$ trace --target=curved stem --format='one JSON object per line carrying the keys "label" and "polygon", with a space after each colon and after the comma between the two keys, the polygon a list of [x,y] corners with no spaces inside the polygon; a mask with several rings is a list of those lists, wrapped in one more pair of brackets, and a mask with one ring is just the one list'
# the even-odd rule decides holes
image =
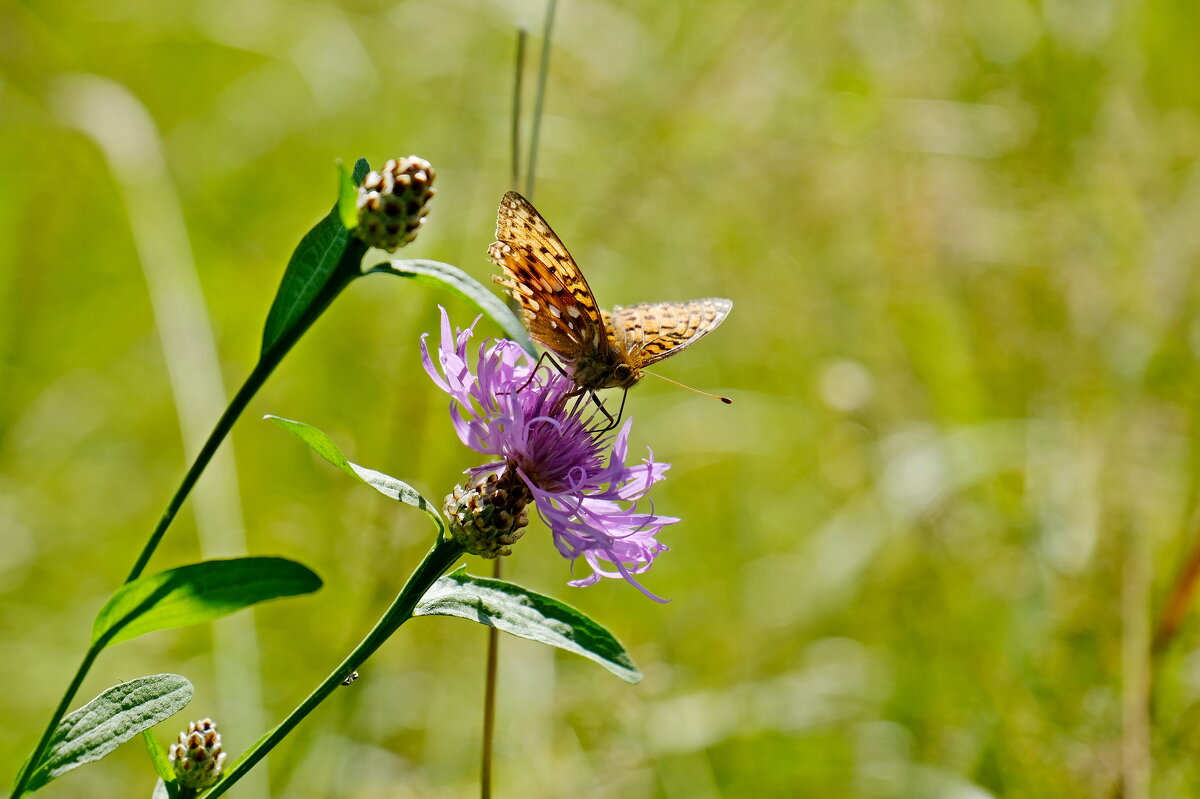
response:
{"label": "curved stem", "polygon": [[366,248],[352,237],[341,262],[321,293],[316,297],[303,316],[268,350],[263,352],[258,362],[212,430],[208,439],[180,484],[126,579],[126,584],[138,578],[143,572],[181,506],[224,439],[247,405],[274,370],[302,335],[352,280],[364,274],[358,265]]}
{"label": "curved stem", "polygon": [[[208,439],[180,484],[142,550],[124,583],[132,582],[142,574],[170,524],[203,471],[237,419],[277,364],[284,353],[280,353],[279,357],[272,360],[261,359],[218,421]],[[51,718],[48,727],[27,761],[15,786],[11,797],[16,799],[44,754],[54,730],[65,713],[102,648],[93,645],[89,650]]]}
{"label": "curved stem", "polygon": [[[291,328],[287,331],[267,350],[263,352],[254,368],[218,421],[200,452],[184,477],[125,580],[125,585],[141,576],[175,516],[220,445],[258,390],[294,345],[347,285],[365,274],[361,269],[361,260],[367,249],[357,238],[350,237],[339,261],[325,286]],[[103,641],[93,643],[63,696],[41,739],[22,768],[11,797],[17,799],[43,756],[55,729],[64,715],[103,646]]]}
{"label": "curved stem", "polygon": [[177,513],[202,473],[236,421],[279,362],[278,358],[270,362],[264,358],[258,362],[220,418],[172,497],[124,582],[128,583],[138,578],[143,572]]}
{"label": "curved stem", "polygon": [[51,718],[50,722],[32,753],[24,765],[15,783],[11,797],[15,799],[21,796],[35,769],[46,749],[60,721],[67,711],[71,702],[96,658],[104,646],[104,642],[97,642],[90,646],[81,663],[72,681]]}
{"label": "curved stem", "polygon": [[224,793],[262,759],[308,715],[355,671],[405,622],[410,619],[417,603],[433,584],[457,559],[464,551],[459,544],[449,539],[439,539],[413,573],[392,604],[362,641],[329,675],[315,690],[278,725],[243,754],[229,769],[221,780],[207,792],[201,795],[201,799],[214,799]]}

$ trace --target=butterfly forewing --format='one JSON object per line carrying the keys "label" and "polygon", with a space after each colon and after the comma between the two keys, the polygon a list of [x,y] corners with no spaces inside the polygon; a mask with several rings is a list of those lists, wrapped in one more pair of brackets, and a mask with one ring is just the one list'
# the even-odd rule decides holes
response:
{"label": "butterfly forewing", "polygon": [[680,351],[712,331],[724,321],[732,306],[732,301],[722,298],[708,298],[684,302],[643,303],[635,306],[615,306],[609,317],[613,338],[623,342],[631,364],[637,370],[653,364]]}
{"label": "butterfly forewing", "polygon": [[504,277],[496,281],[506,286],[523,309],[525,321],[532,337],[564,360],[574,363],[589,352],[608,344],[600,312],[590,287],[562,242],[533,206],[516,192],[507,192],[502,200],[497,217],[496,240],[489,248],[489,258],[504,269]]}

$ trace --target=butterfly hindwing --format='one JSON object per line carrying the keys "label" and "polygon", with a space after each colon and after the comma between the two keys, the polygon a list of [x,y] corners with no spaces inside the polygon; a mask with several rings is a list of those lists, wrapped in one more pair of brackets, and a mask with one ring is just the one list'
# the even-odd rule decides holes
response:
{"label": "butterfly hindwing", "polygon": [[722,298],[707,298],[683,302],[642,303],[634,306],[615,306],[610,314],[605,314],[614,339],[622,343],[631,363],[637,370],[651,365],[682,350],[713,330],[722,323],[731,310],[732,301]]}

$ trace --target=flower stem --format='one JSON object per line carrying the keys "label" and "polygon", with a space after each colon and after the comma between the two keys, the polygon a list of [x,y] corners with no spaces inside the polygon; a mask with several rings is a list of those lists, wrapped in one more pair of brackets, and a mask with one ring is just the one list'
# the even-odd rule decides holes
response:
{"label": "flower stem", "polygon": [[279,359],[270,362],[264,358],[258,362],[216,424],[207,440],[176,490],[124,582],[129,583],[141,576],[175,516],[202,473],[236,421],[278,363]]}
{"label": "flower stem", "polygon": [[533,194],[538,150],[549,66],[550,48],[556,5],[556,0],[548,0],[543,30],[537,89],[535,96],[535,106],[531,126],[525,190],[526,196],[532,198]]}
{"label": "flower stem", "polygon": [[520,124],[523,89],[523,77],[527,35],[527,30],[522,26],[517,29],[517,46],[515,60],[515,73],[513,99],[511,127],[511,171],[510,182],[514,188],[519,185],[520,175]]}
{"label": "flower stem", "polygon": [[209,462],[247,405],[274,370],[303,334],[352,280],[363,275],[359,264],[366,248],[355,238],[351,237],[338,267],[325,286],[290,330],[286,331],[271,348],[263,353],[249,376],[217,422],[208,439],[180,484],[126,579],[127,584],[141,575],[175,516]]}
{"label": "flower stem", "polygon": [[411,618],[417,603],[439,577],[456,561],[463,551],[462,546],[450,539],[439,539],[418,566],[392,604],[362,641],[328,676],[320,685],[278,725],[243,754],[228,770],[218,783],[202,795],[200,799],[214,799],[224,793],[247,773],[281,741],[308,715],[354,672],[404,623]]}
{"label": "flower stem", "polygon": [[[498,664],[499,630],[494,626],[489,625],[485,684],[481,763],[481,799],[490,799],[491,795],[492,769],[494,750],[496,691]],[[500,579],[502,558],[498,557],[493,560],[493,579]]]}
{"label": "flower stem", "polygon": [[[367,247],[351,235],[339,261],[322,290],[288,330],[281,334],[272,346],[263,352],[254,368],[214,427],[208,439],[178,487],[124,582],[129,583],[141,576],[175,516],[214,454],[252,398],[293,346],[340,293],[355,279],[365,274],[361,269],[361,260]],[[106,642],[93,643],[63,696],[41,739],[23,766],[11,795],[12,799],[18,799],[44,754],[52,735]]]}
{"label": "flower stem", "polygon": [[51,718],[50,722],[37,745],[23,767],[14,785],[11,798],[16,799],[22,795],[49,743],[62,717],[67,713],[70,703],[103,646],[103,642],[98,642],[89,647],[72,681]]}

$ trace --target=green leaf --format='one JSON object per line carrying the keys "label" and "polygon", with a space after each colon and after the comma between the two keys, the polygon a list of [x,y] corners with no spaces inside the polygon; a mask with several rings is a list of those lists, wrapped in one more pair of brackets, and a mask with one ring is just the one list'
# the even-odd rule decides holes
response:
{"label": "green leaf", "polygon": [[322,585],[320,578],[305,566],[289,560],[273,557],[248,557],[235,559],[206,561],[139,578],[118,590],[101,609],[94,624],[93,643],[105,646],[152,631],[193,624],[214,619],[263,601],[313,592]]}
{"label": "green leaf", "polygon": [[579,611],[559,601],[505,581],[474,577],[461,568],[437,580],[417,605],[413,616],[432,615],[455,616],[475,621],[524,638],[551,645],[580,655],[594,661],[625,681],[636,684],[643,677],[626,651],[609,631]]}
{"label": "green leaf", "polygon": [[194,693],[191,683],[180,675],[166,673],[142,677],[110,688],[82,707],[63,717],[53,734],[50,744],[24,791],[32,792],[54,779],[84,764],[100,759],[114,750],[121,744],[169,717],[187,705]]}
{"label": "green leaf", "polygon": [[530,354],[536,356],[536,351],[522,323],[501,299],[488,288],[457,267],[437,261],[415,259],[411,260],[395,260],[375,265],[367,272],[391,274],[412,279],[423,284],[447,288],[470,302],[491,319],[504,331],[506,337],[516,342]]}
{"label": "green leaf", "polygon": [[358,190],[358,184],[362,179],[356,182],[346,170],[343,162],[339,160],[337,164],[338,178],[338,200],[337,207],[342,226],[348,230],[353,230],[358,224],[357,204]]}
{"label": "green leaf", "polygon": [[418,492],[403,481],[385,474],[353,463],[347,460],[333,441],[319,429],[307,424],[268,414],[265,418],[272,421],[282,428],[291,432],[303,441],[315,452],[330,463],[351,476],[369,485],[382,494],[394,500],[406,503],[423,511],[436,525],[440,536],[445,533],[445,525],[436,508]]}
{"label": "green leaf", "polygon": [[144,729],[141,734],[149,757],[156,772],[163,782],[174,782],[176,778],[168,754],[162,747],[150,729]]}
{"label": "green leaf", "polygon": [[[332,210],[304,236],[292,255],[266,321],[263,337],[262,352],[267,353],[290,330],[301,320],[329,283],[350,244],[349,232],[341,220],[341,190],[339,190],[339,200]],[[360,182],[370,169],[364,158],[355,163],[353,181]]]}

